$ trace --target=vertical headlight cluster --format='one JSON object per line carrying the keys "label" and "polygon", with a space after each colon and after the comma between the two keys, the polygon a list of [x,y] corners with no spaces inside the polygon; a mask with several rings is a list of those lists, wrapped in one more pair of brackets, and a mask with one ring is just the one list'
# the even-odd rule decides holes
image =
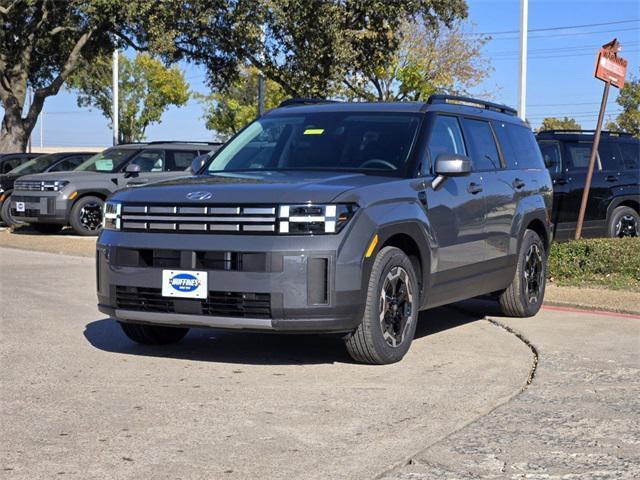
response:
{"label": "vertical headlight cluster", "polygon": [[103,225],[103,229],[117,230],[121,229],[121,210],[122,206],[120,202],[115,202],[107,201],[104,206]]}
{"label": "vertical headlight cluster", "polygon": [[352,204],[320,205],[306,204],[304,205],[283,205],[279,207],[278,214],[278,231],[282,234],[325,234],[338,233],[346,224],[356,211],[357,206]]}

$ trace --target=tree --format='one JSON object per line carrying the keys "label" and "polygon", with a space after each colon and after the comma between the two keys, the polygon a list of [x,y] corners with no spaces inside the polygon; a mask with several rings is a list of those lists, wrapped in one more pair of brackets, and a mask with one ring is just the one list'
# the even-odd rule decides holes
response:
{"label": "tree", "polygon": [[374,101],[415,101],[424,100],[436,92],[462,95],[468,94],[470,89],[480,84],[491,72],[490,62],[481,56],[481,49],[491,38],[486,36],[468,36],[463,31],[463,24],[459,20],[452,23],[450,27],[441,22],[428,28],[422,23],[407,20],[403,22],[397,34],[400,38],[399,49],[382,65],[364,69],[353,73],[343,81],[345,87],[345,96],[351,99]]}
{"label": "tree", "polygon": [[180,27],[173,30],[174,51],[173,58],[187,57],[207,67],[210,85],[214,91],[222,91],[240,77],[242,69],[248,64],[258,69],[269,79],[279,84],[288,96],[304,96],[327,97],[337,94],[341,89],[342,79],[362,72],[387,67],[388,57],[398,49],[401,40],[400,27],[408,19],[420,20],[425,29],[430,30],[441,24],[451,26],[455,20],[466,17],[467,7],[465,0],[361,0],[353,3],[340,0],[275,0],[265,1],[239,0],[235,2],[223,2],[226,8],[220,8],[220,2],[188,2],[176,11],[176,23]]}
{"label": "tree", "polygon": [[[242,68],[240,77],[223,92],[216,92],[209,95],[196,94],[195,98],[203,104],[205,111],[206,127],[211,130],[216,131],[221,140],[225,140],[236,133],[245,125],[257,117],[258,89],[258,79],[259,73],[255,67]],[[275,107],[286,98],[286,94],[276,82],[266,79],[265,84],[265,108],[270,109]]]}
{"label": "tree", "polygon": [[608,130],[630,133],[636,137],[640,138],[640,77],[631,78],[624,86],[621,90],[616,102],[623,107],[623,111],[618,116],[615,122],[610,122],[606,125]]}
{"label": "tree", "polygon": [[566,116],[563,118],[549,117],[545,117],[538,131],[549,130],[580,130],[582,129],[581,125],[574,119]]}
{"label": "tree", "polygon": [[[135,45],[140,49],[150,48],[165,53],[173,47],[172,42],[167,43],[167,29],[174,25],[173,13],[175,8],[172,2],[159,2],[154,0],[0,0],[0,102],[4,110],[0,132],[0,151],[24,151],[28,139],[47,98],[57,94],[69,77],[85,62],[90,63],[101,56],[109,53],[118,45]],[[24,115],[28,86],[33,89],[33,101]]]}
{"label": "tree", "polygon": [[[159,122],[162,115],[170,105],[183,106],[190,97],[188,85],[181,70],[176,67],[167,68],[157,59],[145,53],[137,55],[133,61],[122,55],[119,61],[119,143],[142,141],[145,137],[145,130],[151,124]],[[70,77],[69,82],[70,87],[78,91],[78,106],[83,107],[92,106],[98,108],[106,118],[111,118],[112,100],[112,81],[111,58],[103,56],[90,63],[85,62],[80,70]]]}

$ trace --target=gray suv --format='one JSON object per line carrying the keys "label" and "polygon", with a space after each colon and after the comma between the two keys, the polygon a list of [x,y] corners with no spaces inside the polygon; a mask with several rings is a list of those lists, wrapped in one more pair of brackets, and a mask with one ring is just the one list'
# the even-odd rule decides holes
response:
{"label": "gray suv", "polygon": [[135,144],[125,144],[110,148],[89,158],[72,171],[64,172],[52,172],[24,176],[15,182],[14,190],[10,200],[10,214],[18,223],[26,222],[42,233],[55,233],[69,224],[77,234],[86,236],[97,235],[102,226],[102,214],[104,201],[108,195],[119,189],[130,186],[136,186],[186,175],[195,157],[202,155],[219,148],[220,143],[150,142]]}
{"label": "gray suv", "polygon": [[191,327],[283,332],[327,332],[343,334],[348,351],[356,361],[377,364],[398,362],[406,353],[414,336],[419,311],[480,295],[496,294],[506,315],[533,316],[543,303],[547,252],[551,241],[552,184],[531,130],[508,107],[462,97],[432,96],[427,103],[334,103],[290,100],[248,125],[205,163],[195,176],[117,192],[105,204],[105,223],[97,244],[97,291],[100,311],[118,320],[127,337],[142,344],[165,344],[179,341]]}

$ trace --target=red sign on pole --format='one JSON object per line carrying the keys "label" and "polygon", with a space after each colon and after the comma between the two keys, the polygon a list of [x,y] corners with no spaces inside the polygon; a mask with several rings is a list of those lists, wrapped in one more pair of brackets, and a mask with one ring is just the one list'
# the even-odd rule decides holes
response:
{"label": "red sign on pole", "polygon": [[615,38],[613,41],[603,46],[599,51],[597,57],[595,73],[595,77],[612,85],[618,88],[623,88],[627,69],[627,60],[617,55],[620,49],[620,45]]}

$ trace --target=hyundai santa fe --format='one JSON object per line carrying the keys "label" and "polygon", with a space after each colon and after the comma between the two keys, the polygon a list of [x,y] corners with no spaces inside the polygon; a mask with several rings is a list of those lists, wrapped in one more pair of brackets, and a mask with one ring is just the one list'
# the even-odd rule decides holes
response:
{"label": "hyundai santa fe", "polygon": [[508,107],[469,98],[434,95],[424,103],[345,103],[293,99],[253,121],[206,161],[194,161],[193,176],[115,192],[105,204],[104,227],[97,242],[97,291],[100,310],[120,322],[123,332],[136,343],[165,344],[180,341],[192,327],[281,332],[342,333],[348,351],[356,361],[377,364],[398,362],[410,348],[420,311],[484,294],[496,295],[506,315],[522,317],[536,314],[544,298],[547,254],[551,240],[552,187],[550,177],[530,128]]}

